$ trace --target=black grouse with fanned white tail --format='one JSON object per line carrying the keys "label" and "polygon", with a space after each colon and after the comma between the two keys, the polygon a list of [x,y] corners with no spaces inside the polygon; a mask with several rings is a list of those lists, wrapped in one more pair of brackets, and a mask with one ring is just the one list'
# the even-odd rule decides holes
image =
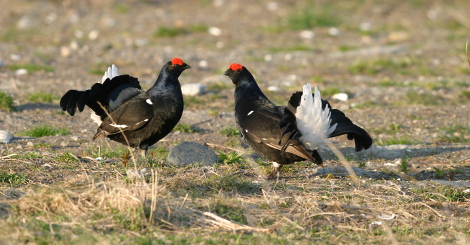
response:
{"label": "black grouse with fanned white tail", "polygon": [[273,163],[274,169],[267,177],[271,179],[278,175],[283,165],[305,160],[311,161],[320,166],[324,163],[317,150],[321,148],[326,148],[329,142],[328,138],[344,135],[350,140],[355,140],[355,149],[358,151],[369,148],[373,142],[369,134],[363,129],[354,124],[344,113],[336,109],[332,109],[329,103],[320,97],[320,93],[316,87],[313,95],[309,84],[305,85],[302,92],[297,92],[292,95],[287,106],[276,106],[264,95],[250,72],[242,65],[233,63],[225,73],[233,82],[236,86],[235,93],[235,115],[238,128],[242,135],[250,146],[265,159]]}
{"label": "black grouse with fanned white tail", "polygon": [[150,145],[154,144],[171,132],[182,116],[184,105],[180,84],[178,79],[182,72],[191,67],[178,58],[174,58],[164,65],[154,85],[147,91],[142,90],[138,79],[128,75],[118,75],[117,67],[113,65],[105,73],[101,83],[96,83],[88,90],[84,91],[70,90],[61,98],[60,105],[62,109],[73,116],[78,108],[81,113],[86,105],[93,111],[91,117],[99,126],[93,139],[106,137],[123,144],[139,149],[144,157]]}

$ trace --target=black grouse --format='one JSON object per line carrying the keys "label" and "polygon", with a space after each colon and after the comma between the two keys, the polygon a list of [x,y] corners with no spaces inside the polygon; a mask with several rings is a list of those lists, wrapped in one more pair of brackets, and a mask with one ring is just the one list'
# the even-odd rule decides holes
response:
{"label": "black grouse", "polygon": [[328,139],[334,137],[346,134],[349,140],[355,140],[355,150],[358,151],[369,148],[372,144],[372,139],[366,131],[356,125],[340,111],[332,108],[328,102],[321,99],[320,93],[316,87],[314,96],[309,84],[303,86],[303,92],[297,92],[292,95],[287,106],[276,106],[264,95],[250,72],[242,65],[233,63],[224,74],[229,76],[236,87],[235,92],[235,114],[237,126],[243,137],[252,148],[265,159],[272,162],[274,169],[268,176],[268,180],[277,176],[283,165],[305,160],[311,161],[320,166],[324,163],[317,150],[321,148],[326,148]]}
{"label": "black grouse", "polygon": [[99,126],[93,140],[98,138],[105,137],[140,150],[141,155],[145,157],[148,148],[170,133],[182,116],[184,105],[180,84],[178,78],[182,72],[191,67],[178,58],[174,58],[163,66],[155,83],[148,91],[143,91],[137,78],[127,75],[118,75],[117,67],[113,65],[105,73],[101,83],[95,83],[90,89],[85,91],[69,90],[61,99],[60,104],[61,108],[72,116],[75,114],[77,108],[81,113],[86,105],[93,111],[91,117]]}

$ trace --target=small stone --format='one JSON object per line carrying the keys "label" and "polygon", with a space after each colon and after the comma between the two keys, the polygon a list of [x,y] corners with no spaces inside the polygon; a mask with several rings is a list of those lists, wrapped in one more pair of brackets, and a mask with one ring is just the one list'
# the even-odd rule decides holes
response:
{"label": "small stone", "polygon": [[71,53],[71,52],[70,48],[66,47],[67,46],[62,46],[60,50],[60,53],[62,57],[69,57]]}
{"label": "small stone", "polygon": [[18,21],[17,26],[20,30],[21,29],[27,28],[32,26],[33,24],[33,23],[32,19],[28,16],[24,16]]}
{"label": "small stone", "polygon": [[30,141],[28,141],[26,145],[26,146],[30,147],[34,146],[34,143]]}
{"label": "small stone", "polygon": [[217,27],[211,27],[208,29],[208,33],[211,35],[216,36],[220,36],[221,34],[221,29]]}
{"label": "small stone", "polygon": [[17,75],[23,75],[28,74],[28,70],[24,68],[22,68],[15,71],[16,76]]}
{"label": "small stone", "polygon": [[78,42],[76,41],[72,41],[69,46],[71,46],[69,47],[73,50],[78,50],[80,46]]}
{"label": "small stone", "polygon": [[67,143],[63,141],[60,143],[61,148],[62,147],[66,147],[67,145]]}
{"label": "small stone", "polygon": [[76,136],[71,136],[71,139],[75,141],[79,140],[78,139],[78,137]]}
{"label": "small stone", "polygon": [[268,91],[277,92],[282,90],[278,87],[276,86],[275,86],[270,86],[266,89],[268,89]]}
{"label": "small stone", "polygon": [[337,36],[340,35],[340,31],[339,29],[335,27],[332,27],[328,29],[328,33],[333,36]]}
{"label": "small stone", "polygon": [[183,95],[187,95],[192,96],[203,94],[206,86],[204,84],[196,83],[191,83],[187,84],[183,84],[181,88]]}
{"label": "small stone", "polygon": [[99,33],[97,30],[91,30],[93,31],[89,32],[88,37],[90,40],[94,40],[98,37]]}
{"label": "small stone", "polygon": [[208,66],[208,62],[205,60],[200,60],[198,65],[200,66],[198,67],[206,68]]}
{"label": "small stone", "polygon": [[10,59],[14,61],[19,61],[21,58],[21,56],[17,54],[10,54]]}
{"label": "small stone", "polygon": [[271,61],[273,58],[271,54],[267,54],[266,56],[265,54],[264,60],[267,62]]}
{"label": "small stone", "polygon": [[45,18],[45,22],[49,24],[50,24],[55,21],[57,20],[58,15],[55,13],[51,13]]}
{"label": "small stone", "polygon": [[271,11],[275,11],[279,9],[279,4],[276,2],[268,2],[267,5],[266,4],[268,10]]}
{"label": "small stone", "polygon": [[389,41],[392,42],[397,42],[404,41],[408,40],[410,36],[407,32],[400,31],[398,32],[393,32],[389,33],[388,38]]}
{"label": "small stone", "polygon": [[204,166],[211,166],[215,164],[219,161],[218,156],[211,150],[205,146],[192,141],[185,141],[170,149],[167,159],[168,163],[178,166],[186,166],[190,164],[200,164]]}
{"label": "small stone", "polygon": [[364,22],[360,24],[360,27],[361,31],[370,31],[372,26],[371,23],[367,22]]}
{"label": "small stone", "polygon": [[347,101],[348,99],[348,94],[346,93],[336,93],[338,94],[334,94],[332,97],[332,99],[335,99],[341,101]]}
{"label": "small stone", "polygon": [[13,138],[12,134],[8,131],[4,130],[0,130],[0,142],[3,143],[7,143],[11,142]]}
{"label": "small stone", "polygon": [[74,31],[74,36],[77,38],[83,38],[84,36],[84,32],[80,30],[78,30],[78,29]]}
{"label": "small stone", "polygon": [[306,39],[310,39],[314,38],[314,32],[310,30],[303,30],[305,31],[301,31],[299,35],[300,35],[301,38]]}

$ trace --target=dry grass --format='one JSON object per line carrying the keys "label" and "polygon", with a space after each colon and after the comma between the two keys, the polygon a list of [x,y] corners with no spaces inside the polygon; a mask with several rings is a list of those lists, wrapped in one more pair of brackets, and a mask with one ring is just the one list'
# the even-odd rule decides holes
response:
{"label": "dry grass", "polygon": [[[467,244],[470,240],[470,194],[463,189],[444,187],[436,183],[390,180],[357,179],[359,185],[354,184],[352,179],[329,176],[306,179],[289,178],[275,182],[266,182],[256,177],[260,170],[247,169],[240,171],[234,167],[224,166],[218,168],[191,168],[172,175],[162,168],[159,175],[153,171],[147,181],[130,181],[117,176],[106,181],[93,181],[87,174],[79,174],[76,178],[57,185],[29,185],[16,190],[24,193],[2,200],[1,238],[15,243],[53,243],[57,244],[84,243],[178,243],[201,244],[209,242],[255,244],[285,243],[294,244],[326,243],[335,244],[367,243],[394,244],[404,243]],[[1,191],[5,197],[11,196],[12,188],[5,188]],[[251,188],[246,189],[240,188],[247,185]]]}

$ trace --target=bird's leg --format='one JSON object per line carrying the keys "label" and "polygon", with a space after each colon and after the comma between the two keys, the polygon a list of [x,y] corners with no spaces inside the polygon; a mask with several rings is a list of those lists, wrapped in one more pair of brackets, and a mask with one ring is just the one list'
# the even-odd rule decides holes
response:
{"label": "bird's leg", "polygon": [[268,174],[267,178],[268,180],[272,180],[277,177],[278,179],[280,171],[282,167],[282,165],[277,163],[278,162],[272,162],[273,166],[273,171],[269,174]]}

